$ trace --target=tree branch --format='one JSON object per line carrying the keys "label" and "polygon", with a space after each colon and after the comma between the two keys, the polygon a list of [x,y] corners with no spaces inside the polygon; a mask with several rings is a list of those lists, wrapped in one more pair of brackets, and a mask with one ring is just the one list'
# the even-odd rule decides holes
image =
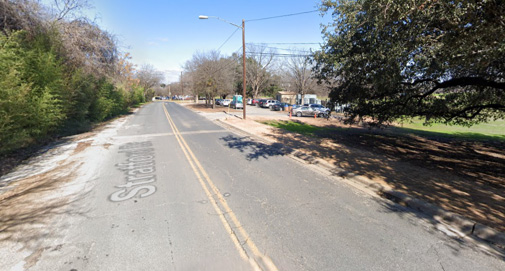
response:
{"label": "tree branch", "polygon": [[505,90],[505,83],[488,80],[484,78],[480,77],[462,77],[460,78],[456,78],[442,82],[443,83],[437,83],[437,87],[440,88],[445,88],[457,86],[481,86],[490,87],[498,89]]}
{"label": "tree branch", "polygon": [[402,82],[401,84],[409,86],[414,86],[422,83],[431,82],[436,85],[428,91],[422,94],[414,95],[409,97],[405,103],[406,104],[413,99],[419,98],[418,105],[420,105],[421,101],[438,90],[441,89],[460,86],[480,86],[489,87],[502,90],[505,90],[505,83],[488,80],[484,78],[480,77],[462,77],[458,78],[454,78],[443,82],[438,82],[432,79],[423,79],[417,80],[411,83],[407,82]]}
{"label": "tree branch", "polygon": [[505,90],[505,82],[499,82],[488,80],[482,77],[461,77],[459,78],[454,78],[443,82],[439,82],[432,79],[424,79],[416,80],[412,83],[408,82],[402,82],[401,85],[414,86],[422,83],[431,82],[435,84],[434,90],[438,89],[459,86],[485,86],[503,90]]}
{"label": "tree branch", "polygon": [[[493,109],[505,111],[505,106],[501,104],[485,104],[487,105],[482,105],[470,106],[463,109],[450,115],[452,115],[451,118],[457,117],[466,118],[464,119],[469,119],[469,120],[474,118],[481,113],[482,110],[487,109]],[[475,110],[471,115],[466,114],[466,112],[471,111],[472,111]]]}

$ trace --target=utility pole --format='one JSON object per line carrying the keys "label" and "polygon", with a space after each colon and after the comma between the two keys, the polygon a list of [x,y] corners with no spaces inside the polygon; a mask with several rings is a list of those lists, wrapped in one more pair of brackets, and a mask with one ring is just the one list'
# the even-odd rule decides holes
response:
{"label": "utility pole", "polygon": [[245,34],[245,21],[243,18],[242,23],[242,29],[243,57],[243,95],[242,99],[243,105],[243,120],[247,119],[246,118],[246,103],[247,105],[246,97],[246,53]]}
{"label": "utility pole", "polygon": [[216,16],[211,16],[201,15],[200,14],[199,19],[205,19],[214,18],[230,24],[234,26],[242,29],[242,41],[243,47],[242,45],[243,51],[243,93],[242,97],[243,107],[243,120],[247,119],[246,118],[246,103],[247,105],[246,98],[246,59],[245,28],[245,22],[244,18],[242,21],[242,25],[241,26],[227,21],[223,19]]}
{"label": "utility pole", "polygon": [[181,71],[180,81],[181,87],[181,95],[184,95],[183,79],[183,72]]}

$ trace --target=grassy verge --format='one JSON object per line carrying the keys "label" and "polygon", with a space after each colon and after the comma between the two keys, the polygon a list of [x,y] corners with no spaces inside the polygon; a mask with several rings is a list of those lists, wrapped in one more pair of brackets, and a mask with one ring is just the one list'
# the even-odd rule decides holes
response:
{"label": "grassy verge", "polygon": [[[432,126],[423,126],[421,121],[417,121],[408,124],[404,124],[403,127],[389,127],[385,132],[391,135],[402,136],[414,135],[426,138],[435,139],[442,139],[470,141],[490,141],[505,142],[505,120],[490,123],[477,125],[469,128],[458,126],[449,126],[441,124],[437,124]],[[331,127],[333,128],[320,127],[296,121],[287,121],[269,120],[261,123],[292,132],[313,137],[328,135],[328,132],[335,132],[349,134],[376,134],[373,130],[369,133],[367,129],[353,128],[345,128]]]}
{"label": "grassy verge", "polygon": [[317,132],[321,131],[328,130],[328,128],[314,126],[300,122],[290,121],[282,121],[273,120],[269,121],[266,121],[260,122],[274,127],[283,129],[288,131],[297,133],[309,136],[315,136]]}
{"label": "grassy verge", "polygon": [[505,120],[499,120],[487,123],[483,123],[470,127],[454,126],[450,126],[442,124],[436,124],[429,126],[424,126],[422,120],[413,120],[412,122],[403,124],[402,127],[398,127],[394,128],[401,133],[411,133],[423,136],[430,136],[447,137],[464,140],[492,140],[505,141]]}

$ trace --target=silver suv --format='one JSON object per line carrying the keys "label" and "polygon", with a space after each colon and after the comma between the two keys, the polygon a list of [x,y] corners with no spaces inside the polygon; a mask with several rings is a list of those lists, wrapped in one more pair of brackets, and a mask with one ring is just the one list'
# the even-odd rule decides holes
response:
{"label": "silver suv", "polygon": [[326,114],[325,110],[319,110],[319,109],[308,106],[300,106],[302,107],[293,108],[292,110],[292,114],[298,116],[296,117],[309,116],[315,116],[322,117]]}
{"label": "silver suv", "polygon": [[331,110],[319,104],[309,104],[308,106],[314,109],[316,109],[323,112],[327,112],[326,113],[330,111]]}
{"label": "silver suv", "polygon": [[273,105],[276,104],[280,103],[279,101],[275,100],[266,100],[265,102],[261,104],[261,107],[266,108],[268,108]]}

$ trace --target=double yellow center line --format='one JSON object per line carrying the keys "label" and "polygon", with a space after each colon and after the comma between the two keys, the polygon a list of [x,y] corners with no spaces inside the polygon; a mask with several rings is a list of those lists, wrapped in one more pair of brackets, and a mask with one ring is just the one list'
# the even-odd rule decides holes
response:
{"label": "double yellow center line", "polygon": [[250,263],[254,270],[262,270],[277,271],[277,268],[269,257],[261,253],[243,227],[219,190],[214,184],[190,148],[173,121],[164,104],[162,105],[167,119],[172,129],[177,140],[205,193],[219,217],[229,236],[240,254],[241,258]]}

